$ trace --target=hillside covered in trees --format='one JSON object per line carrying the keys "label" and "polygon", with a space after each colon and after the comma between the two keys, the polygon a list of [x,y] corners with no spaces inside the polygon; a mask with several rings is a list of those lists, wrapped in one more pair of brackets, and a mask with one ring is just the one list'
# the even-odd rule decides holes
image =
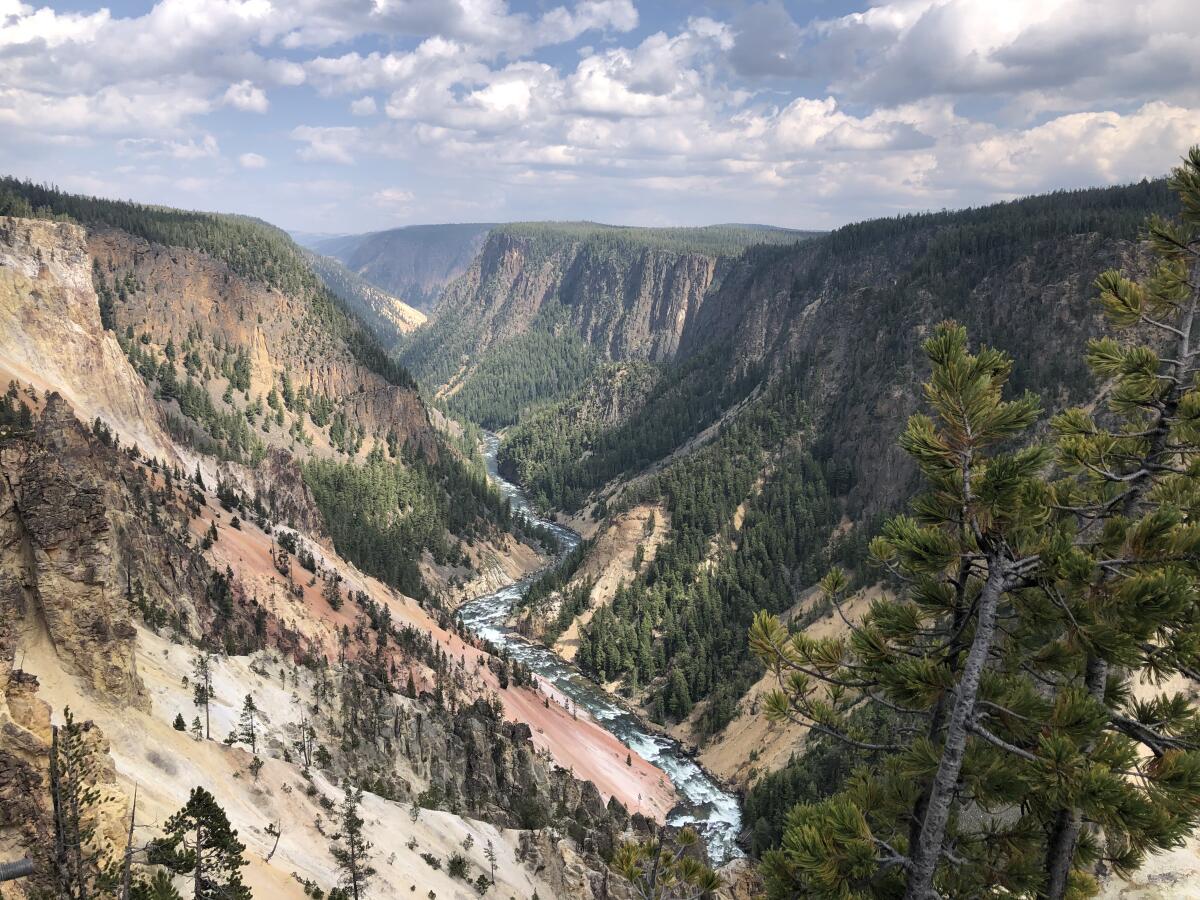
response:
{"label": "hillside covered in trees", "polygon": [[[631,391],[615,391],[611,372],[599,369],[571,392],[568,378],[549,402],[520,409],[472,391],[471,415],[493,428],[517,418],[506,431],[500,457],[501,471],[526,485],[542,508],[603,518],[639,503],[662,501],[670,514],[671,538],[644,572],[628,580],[610,604],[588,612],[588,602],[571,599],[571,609],[588,614],[580,633],[577,663],[601,682],[616,680],[659,721],[685,724],[690,738],[702,742],[744,714],[739,701],[765,670],[748,650],[747,633],[758,610],[789,615],[797,628],[831,613],[828,604],[797,605],[830,565],[837,563],[862,582],[878,577],[865,564],[868,543],[885,514],[898,508],[916,489],[916,470],[894,446],[893,435],[918,404],[922,364],[914,352],[932,322],[954,317],[1014,357],[1014,389],[1034,389],[1048,410],[1091,399],[1096,389],[1080,349],[1102,327],[1091,284],[1105,267],[1139,263],[1137,241],[1150,214],[1169,213],[1176,204],[1163,181],[1125,187],[1054,194],[973,210],[896,218],[854,225],[797,244],[753,247],[728,263],[705,291],[694,329],[684,329],[672,354],[648,363],[652,374]],[[502,334],[509,321],[497,315],[495,331]],[[614,399],[607,409],[596,401],[597,393]]]}
{"label": "hillside covered in trees", "polygon": [[[275,448],[305,462],[299,469],[339,550],[366,570],[414,596],[433,596],[418,570],[426,553],[435,563],[470,567],[459,546],[512,528],[508,507],[488,484],[475,449],[436,432],[410,374],[382,345],[398,337],[395,303],[344,270],[312,267],[321,260],[272,225],[245,217],[170,209],[74,195],[8,178],[0,183],[0,211],[88,225],[100,319],[159,402],[171,437],[196,451],[257,469]],[[264,494],[274,489],[265,476],[259,479]]]}

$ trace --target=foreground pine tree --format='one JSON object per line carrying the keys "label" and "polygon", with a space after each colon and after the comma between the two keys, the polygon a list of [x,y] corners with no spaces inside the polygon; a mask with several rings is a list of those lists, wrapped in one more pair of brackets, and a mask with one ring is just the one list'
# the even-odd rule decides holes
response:
{"label": "foreground pine tree", "polygon": [[193,900],[251,900],[251,892],[242,881],[240,869],[247,864],[243,855],[245,847],[237,838],[237,832],[231,826],[226,814],[211,793],[200,787],[192,788],[188,803],[166,821],[164,828],[165,836],[151,850],[149,861],[164,866],[174,873],[190,877],[193,887],[191,894]]}
{"label": "foreground pine tree", "polygon": [[[845,637],[816,640],[789,634],[775,618],[760,613],[751,632],[751,649],[781,680],[781,688],[767,697],[768,714],[777,719],[790,718],[858,749],[884,754],[885,764],[878,773],[857,772],[846,791],[817,806],[794,813],[781,850],[767,858],[768,879],[783,896],[796,889],[814,896],[843,896],[850,892],[927,897],[947,844],[957,844],[956,806],[967,798],[986,808],[1016,801],[1005,782],[977,778],[978,767],[991,764],[972,745],[976,706],[985,671],[998,639],[997,625],[1005,597],[1024,577],[1026,559],[1038,550],[1036,525],[1049,514],[1033,488],[1048,454],[1035,448],[1003,453],[996,448],[1022,435],[1040,412],[1036,398],[1002,399],[1012,365],[1004,354],[985,347],[972,356],[963,327],[943,322],[924,346],[933,368],[925,395],[938,417],[913,416],[901,440],[932,488],[913,505],[919,517],[900,516],[889,522],[871,547],[875,558],[909,588],[905,597],[876,601],[860,625],[848,624]],[[866,702],[883,707],[894,723],[883,738],[857,732],[855,712]],[[957,865],[950,894],[966,897],[992,881],[985,865]],[[846,578],[835,570],[822,585],[841,612]]]}
{"label": "foreground pine tree", "polygon": [[1194,705],[1182,691],[1158,692],[1149,689],[1180,673],[1196,678],[1200,672],[1200,616],[1197,611],[1197,555],[1200,550],[1200,528],[1194,515],[1200,508],[1200,349],[1195,334],[1200,296],[1200,148],[1193,148],[1168,181],[1181,200],[1180,221],[1151,220],[1148,231],[1153,260],[1151,276],[1140,283],[1111,270],[1097,280],[1105,315],[1116,334],[1090,343],[1087,362],[1108,388],[1103,415],[1076,408],[1054,418],[1064,476],[1055,486],[1056,502],[1071,528],[1071,548],[1048,562],[1042,577],[1058,606],[1060,636],[1052,634],[1038,658],[1074,660],[1075,668],[1039,667],[1056,682],[1058,704],[1077,710],[1077,727],[1054,735],[1053,755],[1038,751],[1039,762],[1054,769],[1045,794],[1058,804],[1049,809],[1045,897],[1057,900],[1092,885],[1087,872],[1099,861],[1123,871],[1139,867],[1147,853],[1177,845],[1197,824],[1200,788],[1200,726]]}
{"label": "foreground pine tree", "polygon": [[[925,393],[937,420],[914,415],[900,441],[925,475],[930,490],[913,503],[914,516],[892,519],[871,552],[900,588],[899,597],[876,601],[860,623],[845,618],[846,636],[821,640],[789,634],[775,618],[760,614],[750,635],[753,650],[782,683],[767,701],[770,716],[791,719],[875,759],[829,800],[792,809],[780,849],[766,854],[765,871],[772,896],[967,897],[997,892],[1060,899],[1094,894],[1096,865],[1128,873],[1149,853],[1175,846],[1196,828],[1200,810],[1200,722],[1187,695],[1153,690],[1167,677],[1200,673],[1200,530],[1192,516],[1200,506],[1200,350],[1193,337],[1200,287],[1200,150],[1194,149],[1170,180],[1184,207],[1181,223],[1151,222],[1150,237],[1158,267],[1144,285],[1110,272],[1098,280],[1103,305],[1114,328],[1135,330],[1130,344],[1106,337],[1089,345],[1088,362],[1107,383],[1107,408],[1101,416],[1074,409],[1055,418],[1057,458],[1038,448],[1013,449],[1038,412],[1033,399],[1002,400],[1009,361],[990,349],[971,356],[963,328],[945,323],[925,345],[933,370]],[[822,583],[840,614],[847,580],[835,571]],[[885,727],[863,730],[867,706],[884,713]]]}
{"label": "foreground pine tree", "polygon": [[53,726],[49,765],[49,784],[53,819],[54,841],[47,867],[54,897],[76,900],[109,896],[116,885],[115,873],[96,842],[96,815],[102,796],[98,783],[99,765],[86,737],[86,725],[76,721],[70,709],[65,708],[63,726]]}
{"label": "foreground pine tree", "polygon": [[629,882],[633,890],[633,895],[641,900],[696,900],[709,896],[721,886],[721,879],[691,853],[699,842],[699,836],[693,829],[684,828],[669,838],[662,828],[654,839],[635,843],[626,842],[619,846],[613,858],[613,869]]}

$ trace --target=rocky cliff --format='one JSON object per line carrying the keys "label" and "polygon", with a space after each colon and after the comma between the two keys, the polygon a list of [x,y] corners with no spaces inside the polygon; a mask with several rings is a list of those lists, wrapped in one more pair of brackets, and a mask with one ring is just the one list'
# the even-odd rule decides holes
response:
{"label": "rocky cliff", "polygon": [[[697,354],[716,344],[724,347],[731,375],[762,367],[768,379],[786,371],[804,384],[804,400],[812,411],[822,454],[839,460],[852,472],[849,510],[855,517],[893,508],[912,491],[914,470],[894,441],[906,418],[918,408],[925,363],[920,353],[921,342],[934,324],[949,317],[966,325],[973,341],[990,344],[1011,353],[1015,363],[1014,390],[1036,389],[1048,410],[1087,400],[1096,392],[1082,355],[1087,340],[1098,333],[1102,321],[1092,282],[1106,268],[1137,266],[1136,227],[1117,227],[1109,221],[1075,231],[1064,225],[1052,236],[1038,238],[1031,220],[1029,230],[995,227],[990,246],[970,246],[970,232],[980,224],[962,215],[915,220],[896,232],[817,240],[788,251],[765,250],[740,260],[704,307],[680,354]],[[1163,200],[1133,190],[1108,195],[1134,222],[1162,208]],[[985,222],[981,229],[991,233],[995,222]]]}
{"label": "rocky cliff", "polygon": [[605,359],[671,360],[698,319],[711,288],[738,254],[757,241],[796,242],[800,234],[732,229],[633,229],[572,222],[500,226],[490,232],[480,252],[463,275],[447,288],[426,328],[418,332],[403,349],[403,358],[426,383],[440,386],[465,379],[493,351],[534,328],[576,335]]}
{"label": "rocky cliff", "polygon": [[[113,295],[113,321],[117,334],[133,334],[142,351],[162,361],[169,342],[183,364],[193,352],[197,377],[206,370],[211,380],[205,385],[215,403],[240,408],[284,391],[285,379],[291,390],[330,403],[332,411],[344,413],[351,424],[364,430],[364,451],[394,432],[400,444],[429,455],[436,455],[437,443],[427,412],[414,389],[390,383],[356,357],[346,336],[328,325],[310,298],[241,277],[222,261],[196,251],[157,244],[115,228],[95,228],[90,231],[88,251],[98,263],[98,277]],[[230,354],[242,354],[248,359],[248,384],[235,385],[220,369],[218,361]],[[283,430],[262,431],[262,440],[305,453]],[[307,428],[318,453],[329,445],[310,424]],[[226,388],[233,388],[234,398],[222,401]]]}
{"label": "rocky cliff", "polygon": [[72,224],[0,216],[0,378],[6,384],[11,379],[60,392],[84,420],[100,417],[126,439],[165,457],[171,453],[171,443],[162,426],[162,418],[151,394],[128,364],[114,334],[102,328],[85,230]]}

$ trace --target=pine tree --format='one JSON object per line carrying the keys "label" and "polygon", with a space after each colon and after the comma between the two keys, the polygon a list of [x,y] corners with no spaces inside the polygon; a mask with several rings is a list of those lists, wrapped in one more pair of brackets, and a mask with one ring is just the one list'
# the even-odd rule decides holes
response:
{"label": "pine tree", "polygon": [[652,840],[635,843],[624,843],[618,847],[612,863],[613,869],[630,882],[635,896],[643,900],[696,900],[708,896],[721,887],[721,879],[690,852],[700,842],[697,833],[691,828],[681,829],[669,843],[664,829],[660,828],[656,837]]}
{"label": "pine tree", "polygon": [[115,886],[115,873],[104,862],[102,854],[95,844],[95,810],[102,797],[97,785],[98,775],[97,763],[85,739],[86,726],[76,721],[70,709],[65,708],[63,726],[53,726],[49,765],[49,779],[54,831],[53,855],[49,867],[56,897],[79,900],[100,896]]}
{"label": "pine tree", "polygon": [[193,701],[195,705],[204,709],[204,737],[211,740],[210,715],[209,704],[213,696],[211,667],[212,657],[208,650],[201,649],[193,662],[193,679],[195,683],[193,691]]}
{"label": "pine tree", "polygon": [[[1060,614],[1040,654],[1080,659],[1075,669],[1056,673],[1058,702],[1076,711],[1077,727],[1056,737],[1053,802],[1047,804],[1046,897],[1057,900],[1091,881],[1085,869],[1101,856],[1124,871],[1139,866],[1147,853],[1169,848],[1196,827],[1200,780],[1200,726],[1195,705],[1181,691],[1137,700],[1132,689],[1138,682],[1159,684],[1177,674],[1200,675],[1200,616],[1195,599],[1200,586],[1194,567],[1200,542],[1193,516],[1200,503],[1200,390],[1200,348],[1195,331],[1200,300],[1200,147],[1194,147],[1168,182],[1181,201],[1182,217],[1175,223],[1154,217],[1147,231],[1156,266],[1148,280],[1138,283],[1113,270],[1096,280],[1107,323],[1127,341],[1109,335],[1088,344],[1088,364],[1107,388],[1107,415],[1074,408],[1054,418],[1064,478],[1056,486],[1056,500],[1070,528],[1072,551],[1048,562],[1043,578]],[[1126,774],[1136,756],[1150,759],[1132,779]]]}
{"label": "pine tree", "polygon": [[164,824],[165,837],[153,847],[150,854],[150,862],[162,865],[177,874],[191,877],[193,883],[192,900],[251,900],[251,892],[242,882],[240,869],[247,864],[243,854],[246,847],[237,840],[237,832],[232,828],[224,811],[210,793],[201,787],[192,788],[188,802]]}
{"label": "pine tree", "polygon": [[131,895],[132,900],[182,900],[181,896],[172,883],[170,875],[164,870],[159,870],[148,880],[142,881],[134,885]]}
{"label": "pine tree", "polygon": [[[788,633],[775,617],[760,613],[751,631],[751,648],[779,678],[781,687],[765,698],[769,717],[790,719],[856,749],[884,753],[887,759],[880,772],[857,772],[843,793],[792,813],[781,850],[767,856],[768,879],[782,891],[800,889],[816,896],[839,896],[848,891],[890,893],[902,885],[908,900],[927,900],[940,870],[944,875],[943,892],[966,897],[990,884],[1023,890],[1025,877],[1011,871],[1012,882],[998,879],[985,860],[969,860],[950,871],[943,869],[944,849],[958,842],[957,806],[973,801],[987,810],[1008,799],[1012,784],[978,777],[994,760],[972,740],[979,732],[977,705],[986,667],[997,647],[999,615],[1008,593],[1024,583],[1026,558],[1040,550],[1038,525],[1048,515],[1038,476],[1048,457],[1039,447],[1002,452],[995,448],[1018,437],[1037,417],[1039,403],[1030,395],[1007,402],[1001,395],[1012,368],[1007,356],[988,347],[970,355],[965,328],[944,322],[923,345],[933,369],[924,394],[938,416],[913,415],[900,441],[932,487],[913,503],[919,518],[898,515],[872,544],[872,555],[909,588],[903,597],[875,602],[859,626],[846,621],[849,635],[818,640]],[[888,709],[897,721],[891,733],[876,739],[858,732],[850,714],[865,701]],[[846,577],[835,570],[821,583],[825,594],[840,612]]]}
{"label": "pine tree", "polygon": [[[918,517],[892,519],[870,549],[905,588],[899,599],[877,601],[857,625],[842,615],[849,636],[822,640],[791,634],[764,612],[750,634],[754,651],[780,678],[781,688],[766,700],[772,718],[793,720],[883,762],[854,772],[840,794],[790,811],[780,849],[765,856],[769,895],[841,895],[974,896],[993,890],[1058,899],[1095,893],[1090,865],[1101,860],[1122,873],[1138,868],[1147,854],[1177,846],[1200,822],[1200,721],[1194,703],[1182,693],[1137,696],[1134,685],[1200,673],[1200,530],[1193,517],[1200,504],[1200,352],[1193,335],[1200,298],[1200,149],[1195,149],[1170,181],[1183,200],[1184,222],[1151,221],[1150,238],[1159,266],[1144,285],[1109,271],[1098,280],[1102,304],[1113,327],[1133,331],[1132,343],[1105,336],[1088,344],[1088,363],[1107,383],[1108,411],[1069,410],[1052,421],[1058,440],[1056,472],[1047,478],[1048,455],[1038,447],[983,453],[999,440],[1012,444],[1037,408],[1029,399],[1008,405],[999,399],[1009,364],[986,350],[971,358],[962,329],[943,325],[926,345],[934,370],[926,392],[940,419],[912,418],[902,440],[932,487],[913,504]],[[855,710],[866,702],[887,714],[884,724],[864,734]],[[848,583],[836,570],[821,585],[840,614]],[[1158,331],[1153,346],[1135,339]]]}
{"label": "pine tree", "polygon": [[330,850],[341,872],[339,886],[354,900],[359,900],[366,895],[367,888],[376,871],[370,864],[369,853],[373,846],[363,835],[364,822],[358,813],[364,792],[350,784],[346,784],[344,799],[340,809],[340,830],[334,837]]}
{"label": "pine tree", "polygon": [[488,839],[486,846],[484,855],[489,864],[490,870],[490,883],[495,884],[495,877],[497,860],[497,856],[494,845],[491,839]]}
{"label": "pine tree", "polygon": [[178,712],[173,722],[173,728],[178,731],[187,731],[187,725],[181,713]]}
{"label": "pine tree", "polygon": [[247,694],[244,699],[238,727],[236,739],[250,746],[252,754],[257,754],[257,730],[258,709],[251,694]]}

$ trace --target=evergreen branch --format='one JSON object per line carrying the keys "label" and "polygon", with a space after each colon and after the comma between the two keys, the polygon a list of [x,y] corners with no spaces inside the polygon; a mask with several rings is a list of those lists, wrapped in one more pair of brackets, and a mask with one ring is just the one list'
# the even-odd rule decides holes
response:
{"label": "evergreen branch", "polygon": [[900,853],[891,845],[887,842],[872,835],[872,841],[877,845],[888,852],[887,857],[877,857],[876,861],[884,868],[895,866],[900,866],[906,869],[910,868],[912,864],[910,858]]}
{"label": "evergreen branch", "polygon": [[880,751],[897,752],[905,749],[902,745],[894,744],[874,744],[856,740],[843,733],[813,721],[806,720],[787,712],[786,717],[794,724],[831,737],[857,749],[869,751]]}
{"label": "evergreen branch", "polygon": [[1144,314],[1139,315],[1139,320],[1145,323],[1175,335],[1180,338],[1186,338],[1185,333],[1180,329],[1165,323],[1156,320]]}
{"label": "evergreen branch", "polygon": [[1035,755],[1002,739],[981,725],[977,719],[968,723],[968,730],[989,743],[1014,755],[1028,762],[1035,763],[1039,761]]}
{"label": "evergreen branch", "polygon": [[1168,749],[1199,750],[1200,745],[1195,742],[1163,734],[1151,726],[1132,718],[1114,713],[1110,717],[1110,722],[1115,730],[1147,746],[1156,757],[1161,757]]}

